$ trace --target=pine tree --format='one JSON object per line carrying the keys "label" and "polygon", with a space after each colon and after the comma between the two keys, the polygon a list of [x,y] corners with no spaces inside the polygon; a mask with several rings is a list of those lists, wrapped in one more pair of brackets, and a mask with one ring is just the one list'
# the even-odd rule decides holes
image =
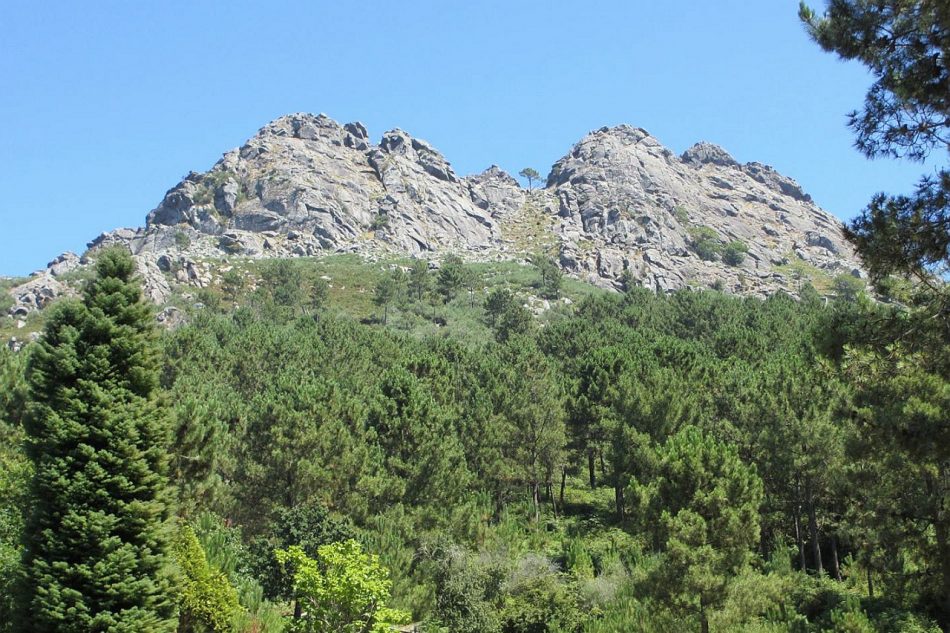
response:
{"label": "pine tree", "polygon": [[26,422],[27,451],[35,471],[31,489],[31,510],[25,530],[24,580],[19,604],[20,631],[114,631],[118,632],[173,631],[175,608],[170,588],[167,523],[169,512],[166,478],[168,423],[157,397],[158,375],[153,321],[134,276],[135,266],[127,251],[109,250],[100,253],[94,278],[85,289],[82,301],[65,304],[52,315],[28,368],[30,400]]}
{"label": "pine tree", "polygon": [[[875,80],[866,95],[863,110],[849,113],[849,126],[856,134],[855,146],[869,158],[888,157],[922,161],[935,152],[938,158],[950,148],[950,25],[950,6],[943,0],[831,0],[823,17],[803,3],[799,13],[809,33],[824,50],[864,63]],[[913,195],[876,195],[866,209],[850,223],[847,233],[875,280],[893,273],[915,274],[925,279],[933,272],[942,273],[950,263],[950,170],[945,165],[933,176],[924,176]]]}
{"label": "pine tree", "polygon": [[747,564],[758,537],[759,525],[759,507],[762,501],[762,483],[754,468],[742,462],[734,448],[710,438],[691,425],[669,438],[657,454],[656,479],[652,484],[652,520],[659,529],[667,564],[657,570],[652,590],[684,610],[696,612],[700,619],[702,633],[708,633],[708,610],[718,605],[724,597],[728,581],[739,573]]}

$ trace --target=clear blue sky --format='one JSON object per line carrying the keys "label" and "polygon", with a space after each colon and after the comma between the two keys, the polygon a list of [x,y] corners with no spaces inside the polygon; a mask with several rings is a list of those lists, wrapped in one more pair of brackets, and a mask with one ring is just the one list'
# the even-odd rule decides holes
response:
{"label": "clear blue sky", "polygon": [[644,127],[677,153],[700,139],[719,143],[741,161],[759,160],[800,181],[822,206],[844,219],[853,216],[876,190],[901,191],[911,187],[924,167],[891,161],[868,162],[853,148],[844,113],[860,104],[870,79],[860,64],[845,64],[815,47],[798,23],[796,0],[622,0],[598,2],[439,1],[163,2],[34,2],[3,0],[0,33],[0,274],[26,274],[64,250],[83,251],[86,242],[105,230],[144,224],[145,215],[187,171],[208,169],[224,151],[239,145],[272,118],[295,111],[324,112],[340,122],[362,120],[374,138],[396,126],[433,143],[463,176],[496,163],[513,173],[529,165],[543,173],[590,129],[622,123]]}

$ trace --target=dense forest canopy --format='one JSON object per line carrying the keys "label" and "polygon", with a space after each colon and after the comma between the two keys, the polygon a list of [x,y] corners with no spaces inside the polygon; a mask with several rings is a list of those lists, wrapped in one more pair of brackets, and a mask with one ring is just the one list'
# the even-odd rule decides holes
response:
{"label": "dense forest canopy", "polygon": [[[383,276],[392,301],[376,303],[379,317],[361,323],[327,302],[307,260],[274,263],[262,273],[256,290],[242,295],[226,287],[185,325],[154,339],[148,317],[115,302],[136,300],[101,271],[82,302],[59,309],[41,345],[2,355],[3,403],[3,580],[8,583],[52,544],[28,540],[29,557],[19,561],[21,509],[34,524],[46,509],[27,498],[47,479],[30,475],[49,467],[38,449],[49,436],[38,426],[53,421],[48,385],[68,367],[91,389],[138,389],[142,396],[108,396],[128,403],[129,413],[76,410],[95,429],[128,418],[166,426],[166,454],[148,469],[169,480],[169,494],[154,498],[166,508],[148,512],[166,541],[167,594],[177,605],[179,631],[367,630],[413,620],[421,630],[475,631],[744,630],[939,630],[946,579],[945,467],[950,386],[938,364],[947,348],[877,350],[879,323],[901,322],[903,308],[857,296],[828,303],[806,286],[799,301],[781,293],[763,301],[708,291],[595,293],[539,326],[517,299],[517,288],[492,290],[477,301],[453,281],[479,275],[460,261],[441,276],[421,266]],[[139,362],[118,374],[136,382],[126,386],[89,368],[51,361],[112,331],[138,337],[109,362]],[[403,315],[415,312],[435,320],[468,313],[471,336],[416,336]],[[40,624],[38,604],[25,603],[34,630],[64,630]],[[151,358],[157,358],[157,400],[147,393]],[[25,582],[0,607],[14,610],[13,595],[37,595]],[[76,500],[73,488],[61,503],[84,509],[97,502]],[[103,508],[113,527],[125,520],[117,508]],[[160,602],[150,602],[153,617],[168,617]],[[545,286],[543,263],[536,266],[536,287]],[[78,592],[75,577],[61,581]],[[109,540],[92,532],[77,537]]]}

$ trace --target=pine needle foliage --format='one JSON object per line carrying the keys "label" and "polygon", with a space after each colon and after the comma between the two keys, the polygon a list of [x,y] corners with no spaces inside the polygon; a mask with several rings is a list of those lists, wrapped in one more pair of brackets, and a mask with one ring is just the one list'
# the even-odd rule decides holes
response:
{"label": "pine needle foliage", "polygon": [[19,606],[19,630],[69,632],[108,631],[112,632],[173,631],[176,623],[168,559],[166,460],[169,437],[166,416],[157,396],[158,376],[153,320],[134,275],[136,266],[127,251],[106,249],[98,257],[95,276],[86,287],[81,301],[64,303],[49,320],[44,336],[31,358],[28,373],[30,400],[25,424],[27,454],[34,467],[31,495],[33,502],[24,533],[24,573]]}

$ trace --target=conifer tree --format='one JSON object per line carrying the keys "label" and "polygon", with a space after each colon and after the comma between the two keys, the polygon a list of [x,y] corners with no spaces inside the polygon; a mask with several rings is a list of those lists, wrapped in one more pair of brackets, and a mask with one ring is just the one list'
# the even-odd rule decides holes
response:
{"label": "conifer tree", "polygon": [[166,478],[168,430],[165,414],[157,398],[158,374],[153,321],[134,276],[135,263],[124,250],[105,250],[98,256],[95,278],[85,287],[82,302],[69,302],[58,309],[50,319],[28,369],[30,397],[26,422],[27,452],[35,471],[31,489],[31,509],[24,535],[24,576],[19,607],[20,631],[94,631],[151,632],[174,631],[175,609],[169,581],[167,520],[169,515]]}

